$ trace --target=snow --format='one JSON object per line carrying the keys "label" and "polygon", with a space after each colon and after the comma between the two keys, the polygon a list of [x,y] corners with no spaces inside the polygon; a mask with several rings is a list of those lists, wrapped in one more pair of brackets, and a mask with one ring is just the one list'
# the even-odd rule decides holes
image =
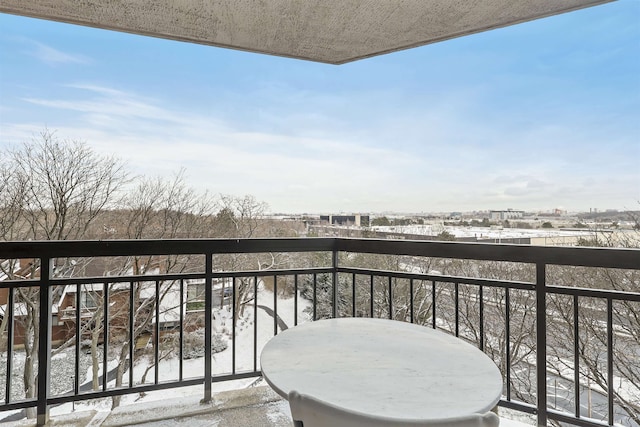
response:
{"label": "snow", "polygon": [[588,237],[593,235],[593,232],[587,231],[552,229],[532,229],[477,227],[444,226],[439,224],[433,225],[418,225],[396,226],[373,226],[372,229],[378,231],[429,236],[435,236],[445,231],[453,235],[457,238],[500,239],[528,238],[543,237],[562,237],[579,236]]}
{"label": "snow", "polygon": [[[261,308],[257,308],[257,321],[254,321],[253,304],[248,304],[243,316],[236,324],[236,372],[252,371],[255,365],[260,370],[259,356],[263,347],[274,334],[274,319]],[[232,373],[233,355],[231,339],[233,318],[229,306],[214,309],[213,330],[226,336],[229,340],[228,347],[223,351],[213,355],[213,374],[228,374]],[[178,399],[190,396],[196,396],[201,400],[203,393],[203,385],[199,385],[148,392],[143,396],[136,394],[122,396],[121,405],[128,405],[159,400]],[[74,405],[76,410],[86,410],[93,409],[103,411],[111,410],[111,399],[100,399],[100,400],[76,402],[53,407],[50,412],[52,416],[72,412]],[[161,361],[159,365],[159,382],[179,380],[179,360],[175,357]],[[281,319],[291,328],[294,324],[294,298],[277,297],[277,312]],[[258,381],[258,377],[212,383],[212,393],[249,387]],[[183,360],[183,379],[202,377],[204,372],[204,358]],[[139,384],[146,369],[152,361],[146,358],[136,358],[134,368],[134,383]],[[257,304],[273,309],[274,303],[273,291],[263,290],[259,292]],[[310,320],[310,316],[304,310],[311,306],[309,301],[298,297],[298,323]],[[253,353],[254,327],[257,323],[257,353]],[[154,383],[154,371],[152,367],[146,378],[147,383]],[[91,379],[91,365],[82,364],[87,367],[85,378]],[[117,360],[109,360],[108,369],[117,367]],[[123,379],[123,385],[128,385],[129,376],[126,372]],[[112,387],[116,384],[112,380],[107,387]],[[66,390],[59,390],[51,394],[64,392]],[[102,363],[98,371],[102,374]],[[74,358],[69,356],[72,365]],[[57,356],[62,360],[66,356]]]}
{"label": "snow", "polygon": [[526,427],[537,424],[534,422],[526,423],[519,421],[514,420],[507,418],[501,417],[500,422],[500,427]]}
{"label": "snow", "polygon": [[[618,386],[615,390],[621,397],[630,402],[640,401],[640,385],[634,383],[627,379],[614,374],[613,379],[613,384]],[[573,360],[559,359],[554,361],[553,365],[556,369],[559,376],[573,381],[575,370],[572,368],[573,364]],[[607,390],[594,382],[590,382],[586,375],[584,366],[581,368],[579,378],[581,386],[587,388],[605,395],[607,394]]]}
{"label": "snow", "polygon": [[291,415],[290,408],[288,402],[283,400],[279,402],[274,406],[269,408],[266,415],[270,422],[275,425],[284,424],[284,422],[291,420]]}

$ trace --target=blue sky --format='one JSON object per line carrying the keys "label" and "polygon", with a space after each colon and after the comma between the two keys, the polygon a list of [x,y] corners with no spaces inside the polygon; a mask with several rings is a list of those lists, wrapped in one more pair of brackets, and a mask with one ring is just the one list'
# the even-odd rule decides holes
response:
{"label": "blue sky", "polygon": [[199,190],[240,196],[248,193],[269,204],[271,212],[433,212],[499,209],[549,210],[554,209],[640,209],[640,1],[624,0],[584,10],[338,66],[260,55],[0,14],[0,150],[32,138],[45,128],[55,131],[60,138],[83,140],[98,152],[118,155],[135,175],[172,175],[184,167],[188,182]]}

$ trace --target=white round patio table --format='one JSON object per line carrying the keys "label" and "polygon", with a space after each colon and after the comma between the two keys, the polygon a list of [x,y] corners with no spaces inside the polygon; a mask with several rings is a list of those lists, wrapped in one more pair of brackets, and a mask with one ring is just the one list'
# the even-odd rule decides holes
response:
{"label": "white round patio table", "polygon": [[261,353],[261,367],[263,376],[269,385],[285,399],[292,390],[349,410],[387,418],[429,420],[455,418],[491,410],[497,404],[502,392],[502,380],[500,372],[492,360],[477,348],[455,337],[431,328],[393,320],[362,318],[341,318],[308,322],[283,331],[268,342]]}

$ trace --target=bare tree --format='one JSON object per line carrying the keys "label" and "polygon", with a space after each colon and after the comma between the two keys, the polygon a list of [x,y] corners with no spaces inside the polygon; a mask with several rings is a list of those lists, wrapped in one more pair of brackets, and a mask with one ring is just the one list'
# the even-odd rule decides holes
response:
{"label": "bare tree", "polygon": [[[7,150],[0,155],[3,160],[2,173],[12,185],[4,188],[1,194],[3,217],[0,227],[3,239],[26,240],[33,239],[56,240],[75,239],[83,237],[92,223],[103,210],[115,201],[119,191],[128,179],[122,162],[114,157],[98,155],[83,142],[72,140],[60,140],[55,133],[45,129],[36,137],[17,148]],[[36,375],[39,322],[38,290],[33,288],[17,288],[16,293],[16,303],[24,304],[26,313],[17,320],[23,323],[25,338],[25,365],[23,379],[26,398],[34,398],[36,391]],[[54,276],[63,276],[68,273],[71,264],[64,260],[57,260],[53,272]],[[31,269],[31,276],[38,274],[39,267],[35,260]],[[35,417],[35,408],[28,408],[26,414],[30,417]],[[7,270],[9,278],[14,278],[10,264]],[[22,194],[15,194],[18,189]]]}
{"label": "bare tree", "polygon": [[[10,160],[7,156],[0,156],[0,198],[0,240],[15,240],[23,237],[24,225],[24,218],[25,198],[27,183],[26,177],[17,173]],[[0,273],[9,278],[16,278],[15,274],[19,267],[19,260],[13,259],[7,260],[0,260]],[[5,348],[7,341],[6,332],[8,323],[10,316],[4,315],[0,323],[0,348]]]}
{"label": "bare tree", "polygon": [[[632,422],[640,425],[640,369],[638,369],[637,356],[640,352],[640,304],[632,301],[611,301],[611,311],[613,344],[612,355],[615,381],[610,384],[607,374],[607,317],[608,307],[605,299],[581,297],[571,298],[561,295],[553,295],[548,298],[548,306],[553,322],[549,322],[549,333],[554,339],[554,345],[548,348],[551,362],[547,368],[563,380],[590,393],[599,390],[612,390],[615,404],[625,411]],[[590,288],[617,291],[636,292],[640,283],[640,273],[635,270],[554,266],[549,272],[552,281],[560,286]],[[606,228],[592,229],[592,237],[579,240],[581,246],[636,248],[640,247],[640,217],[637,212],[629,211],[627,216],[632,225],[630,229]],[[573,343],[577,343],[579,366],[579,384],[575,384],[574,374],[576,369],[574,365],[575,349]],[[606,403],[600,407],[595,403],[588,402],[589,410],[607,412]],[[566,339],[568,331],[572,339]],[[627,424],[627,420],[615,420]],[[573,329],[576,324],[578,333]]]}
{"label": "bare tree", "polygon": [[[152,238],[185,238],[204,237],[211,234],[213,201],[207,193],[201,194],[186,185],[184,177],[185,173],[182,169],[172,179],[154,178],[140,178],[136,187],[123,199],[118,224],[112,225],[115,230],[114,236],[131,239]],[[135,346],[136,341],[142,336],[150,333],[153,323],[162,321],[155,318],[155,298],[143,298],[143,290],[151,284],[145,282],[133,283],[129,291],[134,293],[135,306],[130,309],[135,311],[135,325],[131,328],[132,334],[126,327],[124,341],[119,348],[115,381],[117,386],[121,386],[129,361],[130,346]],[[201,268],[202,260],[194,260],[194,256],[184,255],[172,255],[170,256],[139,256],[120,258],[111,269],[111,273],[142,275],[152,272],[163,273],[191,271],[195,268]],[[179,299],[168,297],[176,294],[176,282],[163,282],[159,288],[160,316],[173,310],[184,310],[179,305]],[[112,400],[112,408],[117,407],[120,403],[120,396],[115,396]],[[93,343],[92,354],[97,354],[97,343]],[[94,377],[97,370],[95,366],[100,362],[94,357]],[[102,325],[96,324],[97,331],[101,331]],[[161,359],[168,356],[163,353]]]}
{"label": "bare tree", "polygon": [[30,227],[29,237],[33,239],[58,240],[76,239],[84,236],[88,228],[96,217],[111,203],[115,202],[117,194],[128,178],[122,162],[115,157],[98,155],[85,143],[75,140],[59,140],[53,131],[44,130],[37,138],[8,153],[16,173],[29,183],[26,187],[24,215]]}
{"label": "bare tree", "polygon": [[151,178],[139,178],[138,183],[121,203],[125,218],[123,222],[121,216],[113,227],[123,227],[116,230],[116,237],[135,239],[146,238],[174,238],[205,237],[211,235],[211,217],[215,208],[213,198],[207,193],[200,194],[194,189],[188,186],[185,181],[185,172],[182,168],[171,180],[159,177]]}
{"label": "bare tree", "polygon": [[[581,387],[591,394],[592,390],[612,390],[615,403],[621,407],[635,424],[640,424],[640,369],[638,369],[637,356],[640,352],[640,304],[630,301],[613,301],[611,305],[611,313],[613,333],[613,348],[611,353],[614,370],[615,381],[610,384],[607,374],[607,354],[605,350],[608,346],[607,313],[606,299],[581,297],[575,299],[560,295],[554,295],[548,299],[548,307],[554,322],[549,322],[549,333],[554,339],[554,345],[549,347],[549,357],[552,362],[548,367],[558,378],[562,378],[576,387]],[[559,285],[571,287],[575,286],[620,291],[634,291],[640,282],[640,274],[633,270],[616,270],[599,268],[559,267],[553,270],[553,281]],[[577,341],[580,384],[574,384],[574,371],[575,343]],[[594,403],[593,409],[598,409],[606,413],[607,407],[598,408]],[[578,330],[577,336],[573,331],[576,322]],[[579,315],[575,319],[574,307]],[[566,339],[568,331],[572,339]]]}
{"label": "bare tree", "polygon": [[[213,226],[216,237],[233,238],[250,238],[268,234],[269,230],[261,230],[260,226],[265,224],[261,220],[267,208],[266,204],[258,201],[252,196],[236,197],[228,195],[221,195],[217,203],[218,212],[215,217]],[[264,270],[273,268],[283,262],[281,254],[226,254],[217,256],[214,260],[214,268],[229,271],[251,268],[258,270]],[[241,278],[236,279],[235,286],[234,316],[236,320],[242,315],[245,306],[255,298],[253,282],[250,278]],[[226,284],[223,282],[222,294],[224,294]],[[224,303],[223,297],[220,304]]]}
{"label": "bare tree", "polygon": [[[21,238],[25,235],[24,224],[25,219],[26,197],[28,186],[28,177],[19,173],[12,160],[9,156],[4,155],[0,157],[0,191],[0,240],[13,240]],[[2,271],[7,275],[7,271]]]}
{"label": "bare tree", "polygon": [[267,207],[266,203],[257,201],[254,196],[246,195],[243,197],[238,197],[227,195],[220,195],[217,205],[219,209],[216,218],[218,221],[216,224],[216,237],[239,238],[249,238],[254,237],[258,230],[260,223],[260,219],[263,217]]}

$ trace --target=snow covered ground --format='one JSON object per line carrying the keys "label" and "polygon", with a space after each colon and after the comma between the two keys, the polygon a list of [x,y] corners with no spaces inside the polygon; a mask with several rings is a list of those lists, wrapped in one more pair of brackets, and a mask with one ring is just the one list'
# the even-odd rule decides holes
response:
{"label": "snow covered ground", "polygon": [[[259,355],[264,345],[274,334],[274,319],[265,310],[258,308],[255,322],[253,305],[248,305],[236,326],[236,372],[250,371],[254,369],[254,364],[260,370]],[[229,306],[215,309],[214,331],[222,334],[228,341],[228,347],[223,351],[213,355],[213,374],[231,374],[233,353],[231,340],[232,326],[232,316]],[[142,396],[137,394],[122,396],[121,405],[180,398],[185,396],[204,395],[203,386],[199,385],[148,392]],[[65,404],[52,408],[50,412],[52,416],[63,414],[76,410],[85,410],[94,409],[103,411],[111,409],[111,398]],[[61,365],[64,358],[70,367],[58,370],[70,374],[63,382],[68,386],[52,388],[53,395],[71,389],[73,373],[74,348],[52,360],[52,365]],[[177,356],[161,361],[159,365],[159,382],[179,379],[179,361]],[[284,298],[279,296],[277,302],[277,314],[291,328],[294,324],[294,297]],[[183,360],[183,379],[204,377],[204,358],[199,358]],[[223,391],[249,387],[259,379],[255,377],[230,381],[214,382],[212,386],[212,393]],[[137,359],[134,368],[134,383],[139,384],[145,370],[152,363],[147,357]],[[311,318],[305,309],[311,306],[310,301],[298,297],[298,324],[307,321]],[[274,294],[268,290],[262,290],[258,297],[258,305],[274,309]],[[146,378],[146,383],[153,383],[155,370],[151,369]],[[91,378],[88,361],[83,361],[82,367],[87,367],[86,379]],[[257,350],[254,355],[254,328],[256,328]],[[109,369],[116,368],[116,360],[111,360],[108,364]],[[124,377],[124,386],[128,385],[129,376],[127,372]],[[114,381],[108,383],[108,388],[114,387]]]}

